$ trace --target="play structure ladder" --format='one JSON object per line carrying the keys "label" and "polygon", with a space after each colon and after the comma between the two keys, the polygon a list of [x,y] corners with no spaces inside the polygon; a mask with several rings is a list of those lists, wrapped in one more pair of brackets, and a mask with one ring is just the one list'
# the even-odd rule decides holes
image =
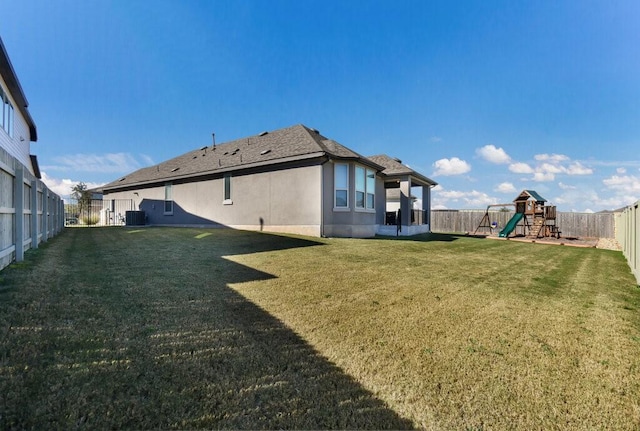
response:
{"label": "play structure ladder", "polygon": [[545,221],[546,221],[544,217],[535,217],[530,232],[530,237],[533,237],[538,238],[542,236],[540,234],[545,225]]}

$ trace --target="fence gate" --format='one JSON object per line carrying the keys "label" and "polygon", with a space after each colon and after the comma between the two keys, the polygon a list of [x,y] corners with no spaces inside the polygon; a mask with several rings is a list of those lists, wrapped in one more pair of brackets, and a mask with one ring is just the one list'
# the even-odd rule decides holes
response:
{"label": "fence gate", "polygon": [[125,226],[125,212],[135,210],[133,200],[129,199],[112,199],[106,200],[98,199],[84,200],[70,199],[65,201],[65,226]]}

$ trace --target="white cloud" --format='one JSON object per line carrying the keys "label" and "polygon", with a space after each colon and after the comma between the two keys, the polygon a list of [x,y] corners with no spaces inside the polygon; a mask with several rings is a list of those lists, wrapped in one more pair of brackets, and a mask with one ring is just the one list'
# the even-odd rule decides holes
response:
{"label": "white cloud", "polygon": [[616,169],[616,172],[619,174],[625,174],[627,172],[625,167],[620,167]]}
{"label": "white cloud", "polygon": [[514,193],[517,191],[515,187],[512,183],[508,182],[504,182],[500,184],[494,189],[494,191],[502,193]]}
{"label": "white cloud", "polygon": [[516,162],[509,165],[509,170],[514,173],[521,174],[527,174],[534,173],[534,169],[529,166],[528,164],[520,162]]}
{"label": "white cloud", "polygon": [[442,140],[442,138],[437,136],[432,136],[430,139],[431,142],[436,143],[441,142]]}
{"label": "white cloud", "polygon": [[533,156],[538,163],[533,167],[525,163],[520,162],[512,163],[509,167],[509,171],[520,174],[535,174],[529,179],[536,182],[545,182],[555,180],[555,176],[559,174],[570,175],[589,175],[593,174],[593,169],[585,166],[581,163],[577,161],[571,163],[568,156],[556,154],[540,154]]}
{"label": "white cloud", "polygon": [[534,181],[539,182],[543,182],[554,181],[555,179],[555,174],[550,172],[535,172],[533,177],[531,179]]}
{"label": "white cloud", "polygon": [[589,208],[586,209],[582,212],[587,213],[594,213],[594,211]]}
{"label": "white cloud", "polygon": [[107,173],[127,173],[141,168],[141,167],[153,164],[152,160],[149,156],[141,155],[142,162],[138,160],[131,153],[108,153],[103,155],[91,154],[79,154],[54,157],[53,161],[57,164],[45,166],[41,168],[51,171],[61,171]]}
{"label": "white cloud", "polygon": [[640,193],[640,178],[632,175],[626,175],[622,176],[614,175],[611,177],[603,180],[603,184],[608,188],[612,190],[621,192],[630,193]]}
{"label": "white cloud", "polygon": [[561,173],[566,172],[566,168],[554,164],[546,163],[542,163],[542,164],[536,167],[536,173],[553,174],[557,174]]}
{"label": "white cloud", "polygon": [[[45,173],[47,172],[42,171],[42,180],[48,188],[61,197],[67,199],[71,196],[72,192],[72,188],[77,184],[81,182],[80,180],[65,179],[61,179],[50,177]],[[89,190],[103,185],[103,183],[84,182]]]}
{"label": "white cloud", "polygon": [[534,156],[534,159],[538,161],[548,161],[554,163],[558,163],[569,160],[569,157],[565,155],[557,154],[539,154]]}
{"label": "white cloud", "polygon": [[499,164],[508,164],[511,160],[510,156],[502,148],[498,148],[491,144],[482,147],[476,150],[476,154],[477,154],[484,159],[492,163]]}
{"label": "white cloud", "polygon": [[566,169],[566,173],[569,175],[589,175],[593,173],[593,169],[584,166],[579,162],[574,162]]}
{"label": "white cloud", "polygon": [[639,197],[638,195],[621,194],[612,196],[606,199],[599,200],[598,204],[607,209],[615,209],[627,206],[634,203],[634,202],[638,201]]}
{"label": "white cloud", "polygon": [[559,182],[558,185],[559,188],[563,190],[572,190],[576,189],[576,187],[571,185],[565,184],[561,182]]}
{"label": "white cloud", "polygon": [[458,175],[466,173],[471,170],[471,165],[465,161],[460,159],[456,157],[452,157],[451,159],[441,159],[435,162],[433,165],[435,167],[434,176],[442,175],[445,176]]}
{"label": "white cloud", "polygon": [[443,189],[432,194],[433,207],[441,209],[449,207],[462,208],[460,207],[471,208],[482,208],[490,204],[497,202],[496,198],[490,196],[486,193],[474,190],[468,191],[446,190]]}

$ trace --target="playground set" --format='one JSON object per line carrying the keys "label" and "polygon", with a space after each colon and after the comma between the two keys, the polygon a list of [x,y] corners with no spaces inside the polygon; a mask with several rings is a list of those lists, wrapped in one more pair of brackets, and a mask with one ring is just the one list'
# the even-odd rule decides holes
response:
{"label": "playground set", "polygon": [[531,190],[523,190],[512,203],[488,205],[484,215],[474,233],[474,236],[480,229],[488,230],[491,235],[494,229],[498,229],[497,222],[491,220],[490,208],[495,207],[503,207],[511,206],[515,207],[515,212],[503,228],[499,231],[499,237],[508,238],[510,235],[531,238],[538,238],[551,237],[560,238],[561,233],[556,223],[556,206],[544,205],[547,201],[535,191]]}

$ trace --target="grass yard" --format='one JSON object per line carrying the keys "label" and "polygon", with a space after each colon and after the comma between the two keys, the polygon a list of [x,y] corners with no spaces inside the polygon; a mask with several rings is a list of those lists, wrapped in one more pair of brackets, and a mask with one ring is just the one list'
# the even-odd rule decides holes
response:
{"label": "grass yard", "polygon": [[620,252],[478,239],[445,235],[426,235],[416,239],[320,239],[223,230],[152,228],[73,228],[27,255],[27,261],[0,271],[0,429],[217,428],[520,429],[638,429],[640,425],[640,291]]}

